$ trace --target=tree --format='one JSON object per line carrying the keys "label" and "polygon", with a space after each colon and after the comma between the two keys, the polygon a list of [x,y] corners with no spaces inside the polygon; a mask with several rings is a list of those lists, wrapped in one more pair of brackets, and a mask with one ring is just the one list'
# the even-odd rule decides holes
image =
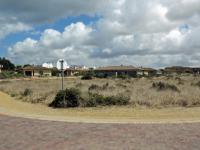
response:
{"label": "tree", "polygon": [[3,70],[14,70],[15,69],[15,65],[14,64],[10,62],[11,61],[3,57],[2,59],[0,56],[0,65],[3,65]]}

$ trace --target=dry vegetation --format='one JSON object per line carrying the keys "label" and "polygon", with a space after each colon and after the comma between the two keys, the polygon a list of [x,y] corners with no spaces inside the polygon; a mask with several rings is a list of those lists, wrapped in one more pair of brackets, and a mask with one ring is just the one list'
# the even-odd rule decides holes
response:
{"label": "dry vegetation", "polygon": [[[184,77],[167,77],[145,78],[136,78],[121,80],[123,79],[100,79],[86,80],[86,81],[78,79],[65,79],[65,87],[67,88],[74,87],[80,89],[82,96],[87,98],[88,92],[97,93],[105,96],[122,95],[130,97],[130,105],[137,107],[143,107],[158,108],[175,106],[188,107],[200,106],[200,77],[186,76]],[[52,102],[61,85],[60,80],[56,79],[50,80],[51,79],[45,80],[34,80],[26,81],[28,80],[16,81],[4,81],[0,82],[0,90],[9,94],[17,99],[33,103],[37,103],[48,104]]]}

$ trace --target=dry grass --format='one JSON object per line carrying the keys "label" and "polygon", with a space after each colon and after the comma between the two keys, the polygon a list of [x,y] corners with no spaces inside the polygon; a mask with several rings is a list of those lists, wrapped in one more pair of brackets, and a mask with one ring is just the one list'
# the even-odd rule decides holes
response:
{"label": "dry grass", "polygon": [[[143,107],[158,108],[176,106],[185,106],[189,107],[196,106],[200,106],[200,87],[194,85],[200,81],[200,77],[186,76],[184,77],[166,77],[148,78],[126,79],[128,80],[116,79],[97,79],[86,81],[78,79],[65,79],[64,83],[65,87],[74,87],[79,88],[82,92],[85,97],[88,92],[88,88],[92,85],[97,85],[98,88],[91,89],[92,92],[96,92],[100,94],[107,95],[116,95],[120,93],[127,96],[130,96],[131,100],[131,105],[135,107]],[[0,82],[0,90],[9,94],[17,99],[29,102],[36,103],[49,104],[54,98],[57,92],[61,86],[60,80],[56,79],[52,80],[48,79],[47,80],[36,80],[24,81],[26,80],[18,81],[12,81]],[[174,90],[169,90],[159,91],[153,88],[152,87],[153,82],[161,82],[159,81],[173,85],[174,85],[178,88],[180,92],[172,91]],[[32,94],[27,96],[23,96],[23,91],[28,88],[32,90]]]}
{"label": "dry grass", "polygon": [[26,103],[19,101],[17,101],[10,97],[6,94],[0,92],[0,113],[21,117],[38,119],[47,120],[62,121],[73,122],[106,123],[153,123],[151,122],[158,123],[169,123],[196,122],[200,121],[200,107],[192,108],[176,108],[154,109],[142,109],[129,106],[127,107],[121,106],[123,107],[108,107],[98,108],[100,107],[94,108],[79,108],[57,109],[53,109],[40,104],[34,104]]}

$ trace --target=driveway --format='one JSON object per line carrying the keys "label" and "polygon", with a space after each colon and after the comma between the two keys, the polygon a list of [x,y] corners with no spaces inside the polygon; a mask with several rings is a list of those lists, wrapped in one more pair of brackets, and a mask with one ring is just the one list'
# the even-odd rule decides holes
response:
{"label": "driveway", "polygon": [[180,124],[101,124],[79,123],[71,123],[63,122],[47,121],[19,118],[0,115],[0,150],[105,150],[130,150],[176,150],[200,150],[200,123]]}

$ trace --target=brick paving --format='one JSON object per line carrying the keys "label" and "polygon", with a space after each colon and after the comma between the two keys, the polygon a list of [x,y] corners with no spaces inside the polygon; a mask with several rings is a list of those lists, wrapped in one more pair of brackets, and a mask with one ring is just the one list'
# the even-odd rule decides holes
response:
{"label": "brick paving", "polygon": [[11,117],[0,115],[0,150],[105,150],[135,150],[200,150],[200,123],[186,124],[97,124],[75,123],[58,122],[50,121],[46,121],[27,119]]}

